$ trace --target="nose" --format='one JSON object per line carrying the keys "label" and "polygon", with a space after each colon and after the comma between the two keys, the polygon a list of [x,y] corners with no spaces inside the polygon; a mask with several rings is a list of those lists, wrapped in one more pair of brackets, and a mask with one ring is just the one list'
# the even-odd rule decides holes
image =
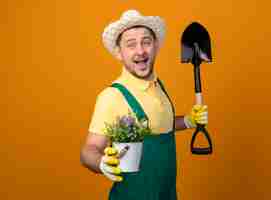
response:
{"label": "nose", "polygon": [[145,52],[145,50],[143,46],[139,44],[138,46],[137,44],[136,53],[139,55],[143,55]]}

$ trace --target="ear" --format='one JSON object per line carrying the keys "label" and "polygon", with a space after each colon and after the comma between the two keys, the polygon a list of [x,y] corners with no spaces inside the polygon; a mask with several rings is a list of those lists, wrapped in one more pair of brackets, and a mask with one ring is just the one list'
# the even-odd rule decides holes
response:
{"label": "ear", "polygon": [[116,58],[121,61],[122,61],[122,59],[121,50],[119,46],[117,46],[114,51],[115,51]]}

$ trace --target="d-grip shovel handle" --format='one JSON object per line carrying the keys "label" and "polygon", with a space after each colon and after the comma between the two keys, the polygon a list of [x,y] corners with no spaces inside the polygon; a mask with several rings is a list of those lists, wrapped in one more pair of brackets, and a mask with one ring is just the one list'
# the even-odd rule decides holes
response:
{"label": "d-grip shovel handle", "polygon": [[[212,143],[209,134],[205,128],[205,125],[197,124],[196,130],[193,134],[191,142],[191,150],[192,154],[201,154],[199,155],[206,154],[211,154],[212,152]],[[203,105],[203,99],[201,91],[200,69],[200,65],[202,60],[200,56],[200,49],[197,43],[194,43],[194,47],[193,49],[194,55],[192,61],[193,66],[194,64],[194,74],[195,88],[195,92],[196,104]],[[194,147],[194,145],[196,137],[199,133],[203,133],[208,141],[209,145],[209,147],[205,148],[198,148]]]}
{"label": "d-grip shovel handle", "polygon": [[[213,150],[212,148],[212,144],[211,139],[209,135],[209,134],[205,128],[205,125],[199,124],[198,123],[195,131],[196,132],[194,132],[191,140],[191,144],[190,146],[192,154],[196,154],[201,155],[211,154]],[[209,147],[205,148],[198,148],[194,147],[194,142],[195,144],[196,137],[199,133],[203,133],[207,140],[209,145]],[[196,100],[196,104],[201,105],[203,104],[203,100],[201,92],[198,87],[199,85],[196,84],[196,91],[197,91],[195,96]],[[199,68],[198,66],[198,69],[194,71],[198,73],[195,73],[195,82],[200,83]]]}
{"label": "d-grip shovel handle", "polygon": [[[200,124],[197,124],[197,126],[196,130],[193,134],[191,142],[191,152],[194,154],[200,154],[198,155],[206,154],[204,155],[208,154],[211,154],[212,152],[212,143],[209,135],[206,129],[205,130],[205,126]],[[194,145],[196,137],[199,133],[203,133],[208,141],[209,145],[209,147],[204,148],[200,148],[194,147]]]}

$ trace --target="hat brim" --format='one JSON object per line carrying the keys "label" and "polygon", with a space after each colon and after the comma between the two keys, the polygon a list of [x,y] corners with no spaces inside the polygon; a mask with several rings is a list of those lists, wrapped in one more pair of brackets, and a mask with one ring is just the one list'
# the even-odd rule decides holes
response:
{"label": "hat brim", "polygon": [[120,34],[126,30],[135,26],[145,26],[151,29],[154,33],[158,41],[159,48],[160,48],[164,40],[165,32],[165,24],[163,20],[160,17],[156,16],[135,16],[137,17],[133,17],[121,19],[115,22],[108,25],[105,29],[103,33],[103,41],[104,45],[112,55],[116,56],[116,51],[115,51],[117,46],[116,42]]}

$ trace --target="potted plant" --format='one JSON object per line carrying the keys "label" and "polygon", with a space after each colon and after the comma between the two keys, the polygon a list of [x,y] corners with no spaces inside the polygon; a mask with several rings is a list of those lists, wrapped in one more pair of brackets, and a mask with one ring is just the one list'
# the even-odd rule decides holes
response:
{"label": "potted plant", "polygon": [[151,131],[148,125],[146,120],[138,121],[134,115],[129,112],[129,114],[124,116],[117,117],[115,122],[111,124],[105,123],[105,129],[104,133],[111,139],[113,147],[115,147],[119,152],[124,150],[128,150],[120,159],[120,167],[123,172],[134,172],[139,171],[140,162],[142,153],[143,142],[144,136],[151,134]]}

